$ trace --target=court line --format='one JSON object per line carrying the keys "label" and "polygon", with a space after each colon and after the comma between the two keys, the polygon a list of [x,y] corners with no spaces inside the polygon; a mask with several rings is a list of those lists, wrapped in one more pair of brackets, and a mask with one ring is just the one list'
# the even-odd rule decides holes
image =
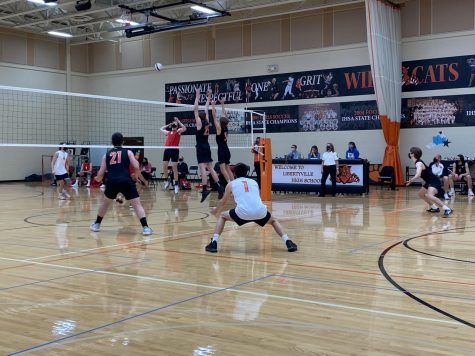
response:
{"label": "court line", "polygon": [[[0,288],[0,291],[4,291],[28,286],[35,285],[43,283],[47,283],[66,278],[68,278],[85,274],[97,272],[101,270],[105,270],[109,268],[114,268],[127,266],[141,263],[145,262],[149,262],[150,260],[146,261],[137,261],[124,264],[117,265],[113,265],[96,269],[94,269],[90,271],[84,271],[73,274],[68,275],[44,280],[36,280],[35,282],[31,282],[19,285],[16,285],[8,287],[4,287]],[[27,303],[27,305],[31,305],[31,303]]]}
{"label": "court line", "polygon": [[[303,276],[292,275],[286,274],[276,274],[276,276],[292,279],[299,280],[307,281],[318,282],[326,284],[330,284],[350,286],[359,287],[369,289],[382,290],[387,291],[400,292],[397,288],[385,287],[362,283],[358,283],[346,281],[342,281],[321,279],[311,278]],[[475,300],[475,297],[471,298],[462,296],[450,295],[435,293],[428,292],[424,291],[415,290],[411,292],[432,296],[443,297],[447,298],[465,300],[471,301]]]}
{"label": "court line", "polygon": [[[276,264],[283,264],[281,262],[270,260],[254,259],[256,258],[251,259],[243,257],[231,256],[225,256],[214,254],[205,254],[196,252],[186,251],[179,251],[175,250],[165,249],[147,248],[153,251],[159,251],[177,253],[187,254],[198,255],[202,257],[213,258],[235,259],[237,260],[250,261],[263,263]],[[329,271],[347,272],[360,274],[380,276],[381,274],[378,272],[360,270],[337,268],[333,267],[329,267],[314,265],[310,265],[294,263],[288,263],[288,266],[295,267],[300,267],[318,269],[331,270]],[[432,279],[420,277],[404,275],[394,275],[400,278],[411,279],[435,282],[452,284],[463,285],[468,285],[475,286],[475,283],[463,282],[450,280],[446,280]]]}
{"label": "court line", "polygon": [[[93,251],[99,249],[109,248],[123,246],[134,243],[137,243],[138,241],[109,245],[76,251],[73,251],[62,254],[57,254],[37,257],[24,260],[27,261],[33,261],[71,254],[82,253]],[[184,233],[161,236],[147,239],[147,244],[152,241],[157,242],[170,238],[178,237],[172,241],[183,238],[185,236],[200,234],[214,231],[214,227],[207,229],[201,230]],[[313,217],[315,214],[304,214],[306,215],[294,216],[286,218],[277,218],[281,221],[286,221],[298,219],[308,217]],[[253,226],[244,226],[230,225],[227,227],[225,227],[223,231],[227,231],[231,230],[248,228]]]}
{"label": "court line", "polygon": [[[88,269],[84,268],[51,264],[39,262],[34,262],[34,264],[50,267],[85,271],[89,271],[97,273],[129,278],[134,278],[142,280],[154,281],[187,286],[200,287],[208,289],[213,289],[214,291],[205,294],[207,295],[212,294],[222,290],[227,290],[238,293],[264,297],[268,297],[276,299],[291,301],[306,303],[314,305],[318,305],[326,307],[343,309],[380,315],[396,317],[417,320],[433,322],[452,325],[460,325],[459,323],[449,320],[438,319],[402,313],[390,312],[374,309],[350,306],[343,304],[330,303],[313,300],[291,297],[281,296],[273,294],[239,290],[235,290],[233,286],[225,288],[188,282],[168,280],[158,278],[132,275],[114,272]],[[277,276],[272,274],[262,278],[262,279]],[[25,352],[32,349],[23,350],[20,352]],[[14,355],[19,353],[14,353]]]}
{"label": "court line", "polygon": [[137,314],[102,325],[58,339],[34,346],[8,354],[10,356],[17,355],[31,351],[45,348],[45,347],[89,333],[102,329],[140,317],[162,310],[166,309],[191,301],[209,296],[221,292],[230,290],[261,281],[265,279],[273,276],[273,274],[268,275],[257,278],[237,284],[205,293],[184,299],[162,306]]}

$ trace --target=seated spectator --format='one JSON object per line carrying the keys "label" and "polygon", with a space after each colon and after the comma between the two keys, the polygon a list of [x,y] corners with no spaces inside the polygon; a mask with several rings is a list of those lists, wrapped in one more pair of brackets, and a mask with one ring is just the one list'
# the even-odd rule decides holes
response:
{"label": "seated spectator", "polygon": [[188,166],[186,162],[184,162],[184,157],[181,155],[180,154],[177,167],[179,176],[179,179],[183,179],[186,178],[189,173]]}
{"label": "seated spectator", "polygon": [[301,153],[297,151],[297,145],[293,145],[292,144],[290,153],[288,154],[286,158],[290,160],[299,159],[301,159],[302,158]]}
{"label": "seated spectator", "polygon": [[91,180],[92,174],[92,166],[88,158],[85,158],[82,164],[81,165],[80,171],[78,175],[81,177],[86,177],[87,181],[87,183],[86,187],[90,187]]}
{"label": "seated spectator", "polygon": [[442,158],[440,154],[436,154],[433,161],[429,166],[429,167],[434,175],[440,178],[443,184],[444,194],[444,199],[449,200],[451,194],[450,187],[453,187],[453,182],[450,175],[447,165],[443,161],[442,163]]}
{"label": "seated spectator", "polygon": [[346,152],[346,159],[359,159],[359,152],[354,142],[349,142],[348,146],[348,150]]}
{"label": "seated spectator", "polygon": [[152,170],[152,166],[151,164],[146,157],[144,157],[141,164],[140,168],[142,176],[147,180],[148,180],[151,178]]}
{"label": "seated spectator", "polygon": [[307,159],[320,159],[320,154],[316,145],[313,145],[311,148],[310,153],[309,151]]}
{"label": "seated spectator", "polygon": [[[452,178],[454,182],[461,181],[466,181],[468,188],[468,196],[474,196],[472,188],[472,179],[470,174],[468,162],[466,162],[464,156],[460,153],[457,157],[456,161],[453,165],[452,174]],[[456,190],[452,189],[451,193],[454,194]]]}

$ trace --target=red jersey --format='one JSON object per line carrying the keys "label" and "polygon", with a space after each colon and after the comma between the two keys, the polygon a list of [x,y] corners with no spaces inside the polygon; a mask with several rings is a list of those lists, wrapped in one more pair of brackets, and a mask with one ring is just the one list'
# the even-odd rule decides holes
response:
{"label": "red jersey", "polygon": [[180,141],[181,137],[181,134],[176,131],[170,131],[166,139],[165,146],[179,146]]}
{"label": "red jersey", "polygon": [[80,170],[87,172],[91,170],[91,163],[82,163],[82,169]]}

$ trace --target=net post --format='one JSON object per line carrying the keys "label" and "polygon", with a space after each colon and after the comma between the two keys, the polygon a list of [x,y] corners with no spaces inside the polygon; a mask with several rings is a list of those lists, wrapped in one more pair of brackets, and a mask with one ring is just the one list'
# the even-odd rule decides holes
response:
{"label": "net post", "polygon": [[261,176],[261,189],[260,194],[263,201],[272,201],[272,159],[271,138],[261,138],[261,144],[262,154],[260,162]]}

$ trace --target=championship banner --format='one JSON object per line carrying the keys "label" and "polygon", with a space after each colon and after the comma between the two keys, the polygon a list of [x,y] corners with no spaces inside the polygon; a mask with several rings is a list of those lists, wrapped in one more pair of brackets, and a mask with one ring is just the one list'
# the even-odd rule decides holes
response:
{"label": "championship banner", "polygon": [[[229,103],[251,103],[331,97],[356,96],[370,94],[374,94],[371,70],[369,65],[361,66],[297,72],[249,77],[230,78],[202,81],[174,83],[165,83],[165,101],[172,103],[194,104],[196,89],[200,89],[201,93],[199,103],[204,104],[206,100],[206,92],[210,89],[213,93],[213,99],[218,102],[223,98]],[[475,55],[429,59],[403,62],[401,70],[401,84],[403,92],[457,88],[475,87]]]}
{"label": "championship banner", "polygon": [[[266,133],[291,132],[298,132],[299,130],[298,106],[277,106],[275,107],[252,108],[253,111],[260,112],[265,112],[266,116]],[[253,124],[255,128],[262,128],[263,123],[261,116],[254,115],[253,120]],[[249,116],[246,116],[246,127],[249,133],[251,125]]]}
{"label": "championship banner", "polygon": [[362,101],[360,102],[345,102],[340,104],[340,117],[339,130],[343,131],[350,130],[370,130],[381,129],[381,124],[379,118],[379,114],[376,101]]}
{"label": "championship banner", "polygon": [[321,131],[335,131],[339,130],[340,104],[338,103],[328,103],[326,104],[320,104],[300,105],[299,108],[300,131],[304,132]]}
{"label": "championship banner", "polygon": [[475,95],[457,95],[453,96],[445,96],[418,98],[403,99],[402,104],[402,112],[401,127],[404,128],[443,127],[452,127],[475,126]]}

